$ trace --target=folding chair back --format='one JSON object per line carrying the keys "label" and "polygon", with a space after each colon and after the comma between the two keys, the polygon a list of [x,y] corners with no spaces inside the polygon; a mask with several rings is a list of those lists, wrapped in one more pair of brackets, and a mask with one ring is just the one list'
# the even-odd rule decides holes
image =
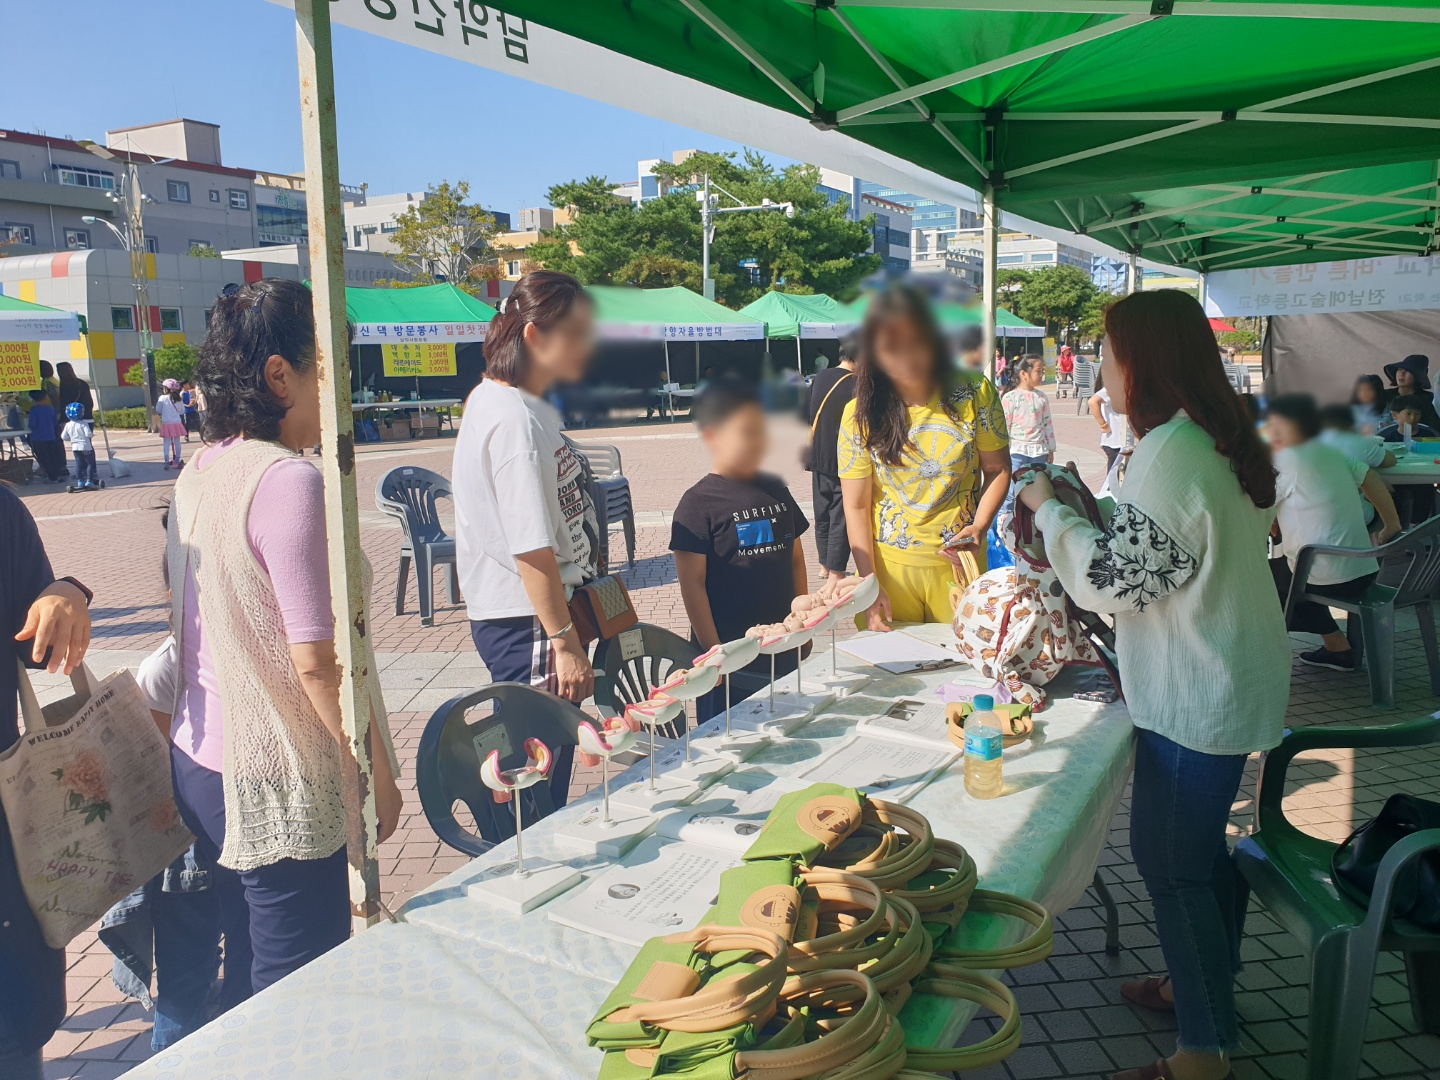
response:
{"label": "folding chair back", "polygon": [[[619,715],[626,705],[646,700],[651,690],[665,681],[673,670],[693,666],[694,658],[704,650],[673,633],[658,626],[641,623],[635,627],[601,643],[595,658],[595,700],[598,707],[608,715]],[[669,729],[661,728],[662,732],[673,738],[684,732],[677,725],[684,721],[678,717]]]}

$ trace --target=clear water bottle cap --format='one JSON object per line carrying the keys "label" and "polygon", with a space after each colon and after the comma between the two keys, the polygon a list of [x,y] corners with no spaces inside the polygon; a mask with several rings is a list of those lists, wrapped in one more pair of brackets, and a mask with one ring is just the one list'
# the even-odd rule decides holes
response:
{"label": "clear water bottle cap", "polygon": [[978,694],[973,699],[973,704],[976,711],[989,711],[994,709],[994,700],[992,695]]}

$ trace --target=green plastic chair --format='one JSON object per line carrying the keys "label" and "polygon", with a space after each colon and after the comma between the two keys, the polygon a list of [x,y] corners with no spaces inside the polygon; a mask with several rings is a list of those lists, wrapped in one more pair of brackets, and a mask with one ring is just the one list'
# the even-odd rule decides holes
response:
{"label": "green plastic chair", "polygon": [[1440,850],[1440,828],[1418,832],[1393,846],[1381,863],[1368,910],[1338,891],[1331,874],[1331,860],[1337,845],[1304,834],[1285,819],[1282,808],[1286,769],[1296,754],[1323,748],[1382,748],[1440,743],[1440,716],[1392,726],[1369,728],[1316,727],[1292,732],[1264,758],[1258,791],[1255,833],[1238,841],[1233,853],[1236,866],[1269,915],[1299,941],[1311,963],[1308,1063],[1308,1080],[1353,1080],[1358,1075],[1367,1016],[1371,1003],[1377,954],[1382,950],[1403,952],[1416,1024],[1427,1033],[1440,1035],[1440,935],[1389,915],[1396,877],[1405,865],[1425,851]]}

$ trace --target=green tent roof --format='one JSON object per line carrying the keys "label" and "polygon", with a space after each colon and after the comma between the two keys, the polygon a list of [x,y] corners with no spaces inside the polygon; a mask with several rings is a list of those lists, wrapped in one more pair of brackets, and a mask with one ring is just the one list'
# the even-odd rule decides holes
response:
{"label": "green tent roof", "polygon": [[652,289],[610,286],[588,286],[587,291],[595,301],[597,327],[602,337],[612,339],[645,340],[683,340],[687,341],[756,339],[765,337],[764,322],[731,310],[683,287]]}
{"label": "green tent roof", "polygon": [[509,0],[510,13],[855,138],[950,180],[974,187],[993,186],[1000,208],[1173,263],[1206,270],[1380,254],[1422,253],[1434,245],[1440,144],[1440,5],[1428,0],[763,0]]}
{"label": "green tent roof", "polygon": [[765,323],[767,336],[771,338],[836,338],[852,331],[858,320],[844,305],[824,294],[795,294],[770,291],[740,310],[740,314]]}
{"label": "green tent roof", "polygon": [[349,320],[356,325],[358,338],[361,325],[488,323],[496,314],[496,310],[448,282],[434,285],[409,288],[346,288],[346,309]]}
{"label": "green tent roof", "polygon": [[29,302],[0,293],[0,341],[73,340],[79,338],[79,321],[75,313]]}
{"label": "green tent roof", "polygon": [[[934,306],[936,317],[943,331],[952,331],[964,325],[980,325],[983,321],[983,309],[977,305],[967,305],[951,302],[941,302]],[[1043,337],[1045,333],[1044,327],[1032,325],[1004,308],[997,307],[995,320],[997,336],[1022,337]],[[857,322],[863,319],[873,294],[866,293],[856,300],[846,309]]]}

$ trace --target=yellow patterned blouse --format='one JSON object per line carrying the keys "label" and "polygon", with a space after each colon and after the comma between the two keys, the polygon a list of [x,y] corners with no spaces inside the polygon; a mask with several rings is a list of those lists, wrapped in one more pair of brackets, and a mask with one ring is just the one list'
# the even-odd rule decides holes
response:
{"label": "yellow patterned blouse", "polygon": [[980,485],[980,450],[1006,450],[1008,439],[1002,404],[992,384],[981,373],[957,372],[947,393],[955,418],[943,407],[938,393],[927,405],[910,408],[909,443],[899,467],[887,466],[865,448],[855,416],[855,401],[845,405],[837,444],[840,479],[872,478],[873,525],[877,556],[891,562],[928,563],[941,558],[940,547],[974,519]]}

